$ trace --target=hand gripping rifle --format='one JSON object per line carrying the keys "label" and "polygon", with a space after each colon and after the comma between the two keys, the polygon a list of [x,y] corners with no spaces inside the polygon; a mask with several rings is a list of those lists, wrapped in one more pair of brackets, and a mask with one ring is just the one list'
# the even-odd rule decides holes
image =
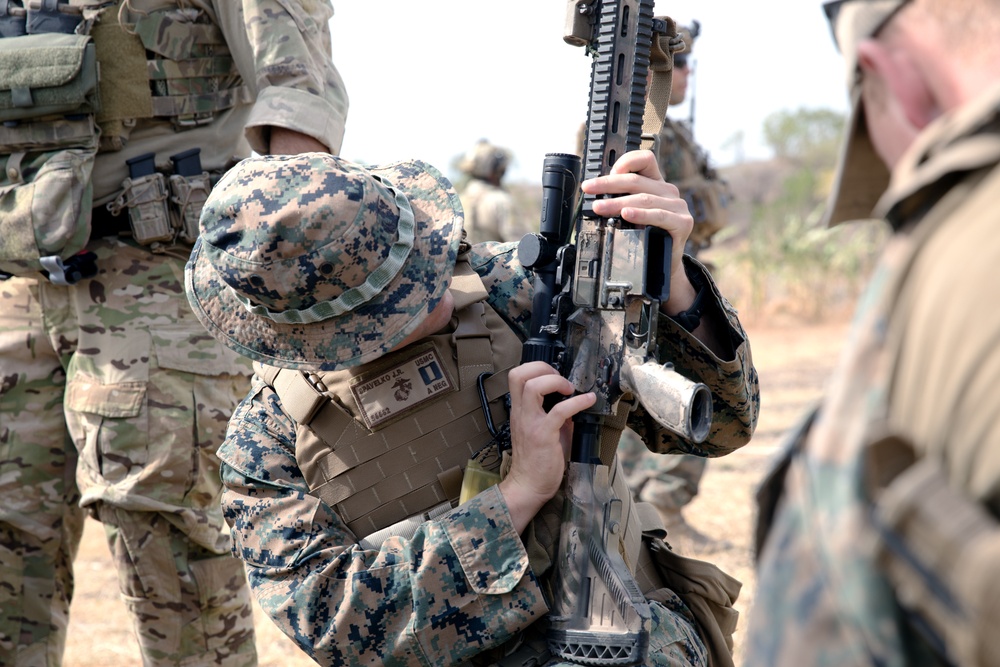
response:
{"label": "hand gripping rifle", "polygon": [[[695,383],[655,360],[655,344],[660,302],[668,299],[672,237],[656,227],[636,227],[618,218],[603,218],[593,214],[593,197],[585,196],[578,206],[581,160],[573,154],[548,154],[543,164],[543,195],[540,233],[526,235],[519,244],[519,260],[535,273],[531,333],[523,348],[522,361],[546,360],[572,381],[577,392],[595,391],[597,404],[575,417],[571,458],[564,486],[565,501],[555,573],[548,642],[553,653],[570,662],[591,665],[643,665],[648,651],[650,608],[618,549],[618,535],[624,526],[623,503],[610,490],[608,467],[600,462],[601,427],[626,393],[637,397],[651,416],[669,429],[697,443],[706,438],[711,422],[711,394],[705,385]],[[587,178],[607,174],[619,156],[644,144],[650,145],[663,121],[670,88],[653,83],[659,108],[646,109],[646,77],[652,49],[656,48],[656,67],[669,72],[672,44],[665,52],[653,35],[676,35],[673,22],[653,19],[653,0],[568,0],[566,42],[586,46],[593,59],[585,154]]]}

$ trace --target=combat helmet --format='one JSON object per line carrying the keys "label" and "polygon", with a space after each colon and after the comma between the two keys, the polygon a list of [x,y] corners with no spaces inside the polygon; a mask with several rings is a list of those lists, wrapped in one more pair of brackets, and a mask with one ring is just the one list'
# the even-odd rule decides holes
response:
{"label": "combat helmet", "polygon": [[673,54],[675,67],[683,67],[688,64],[690,58],[692,53],[694,44],[700,33],[700,21],[693,20],[690,26],[678,26],[677,33],[682,38],[686,48]]}
{"label": "combat helmet", "polygon": [[459,163],[460,170],[465,174],[471,177],[489,180],[502,178],[510,162],[511,154],[508,150],[494,145],[485,139],[480,139],[473,147],[468,150]]}

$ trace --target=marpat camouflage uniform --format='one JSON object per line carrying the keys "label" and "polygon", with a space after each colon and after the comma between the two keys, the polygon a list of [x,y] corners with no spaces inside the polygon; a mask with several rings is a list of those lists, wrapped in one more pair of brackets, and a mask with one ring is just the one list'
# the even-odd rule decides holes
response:
{"label": "marpat camouflage uniform", "polygon": [[[894,170],[892,183],[874,212],[887,218],[895,231],[860,303],[847,345],[816,419],[791,456],[781,499],[760,558],[758,586],[749,628],[747,666],[864,665],[892,667],[954,664],[932,651],[902,610],[899,595],[872,556],[877,530],[865,479],[867,449],[893,435],[911,444],[917,456],[939,462],[949,484],[987,512],[995,531],[1000,515],[1000,391],[996,390],[1000,372],[1000,312],[993,306],[1000,281],[1000,242],[996,201],[1000,186],[1000,149],[997,144],[1000,115],[1000,87],[992,86],[958,112],[941,117],[925,129]],[[958,549],[934,567],[940,584],[960,565]],[[987,631],[1000,623],[995,597],[981,610]],[[1000,562],[994,558],[978,576],[983,583],[1000,578]],[[996,654],[975,664],[998,664]]]}
{"label": "marpat camouflage uniform", "polygon": [[[225,443],[219,450],[224,485],[223,506],[232,530],[235,553],[245,561],[256,599],[275,623],[320,665],[421,665],[496,664],[498,647],[513,648],[519,638],[536,643],[543,635],[548,606],[542,589],[551,572],[533,572],[521,536],[515,532],[502,495],[495,485],[454,509],[422,524],[410,538],[390,537],[377,549],[364,549],[339,515],[312,494],[296,460],[296,423],[273,389],[259,378],[233,416]],[[703,274],[714,295],[713,306],[724,312],[735,357],[724,363],[667,317],[662,319],[658,347],[682,374],[705,381],[713,393],[715,415],[709,440],[697,446],[655,426],[640,405],[629,422],[647,435],[657,452],[688,452],[703,456],[721,456],[748,442],[759,403],[757,380],[744,334],[733,309],[718,292],[704,268],[692,260],[687,270]],[[524,337],[528,333],[532,280],[517,261],[515,244],[486,243],[473,247],[472,265],[487,287],[489,305]],[[706,665],[705,646],[695,628],[691,611],[667,588],[654,604],[650,643],[650,665]],[[214,276],[197,250],[188,266],[189,294],[215,313],[203,314],[217,325],[213,332],[236,345],[250,338],[252,324],[242,312],[226,317],[213,295],[222,295],[224,281],[256,295],[273,310],[291,307],[291,302],[275,303],[265,274],[259,286],[236,283],[240,268],[231,261],[233,277]],[[263,320],[261,335],[273,339],[250,350],[256,359],[279,358],[283,366],[296,359],[355,359],[361,348],[340,350],[301,326],[279,325]],[[305,182],[318,168],[299,175],[286,168],[282,173],[300,186],[266,192],[267,212],[281,211],[313,186]],[[259,249],[246,251],[267,265],[290,260],[287,247],[268,254]],[[422,271],[411,282],[428,298],[440,291],[441,279],[431,285]],[[558,516],[562,502],[558,495],[539,515]],[[433,252],[442,256],[448,247],[435,231]],[[367,317],[359,315],[345,323],[368,330]],[[295,245],[296,226],[288,227],[289,245]],[[304,275],[301,281],[323,285],[327,283]],[[313,271],[311,265],[295,264],[303,274]],[[366,367],[351,364],[352,373],[363,374]],[[405,307],[388,296],[386,307]],[[203,252],[214,252],[202,236]],[[223,229],[212,236],[226,242]],[[277,340],[277,331],[286,330],[285,340]],[[222,201],[221,210],[236,211]]]}
{"label": "marpat camouflage uniform", "polygon": [[[62,659],[72,588],[72,564],[82,531],[83,507],[103,523],[119,575],[121,594],[131,612],[145,665],[255,665],[252,613],[242,563],[230,556],[230,538],[219,506],[220,484],[216,454],[230,414],[247,387],[249,365],[206,333],[191,311],[184,293],[183,270],[191,246],[178,243],[155,253],[124,236],[93,237],[86,248],[97,254],[98,275],[69,286],[58,286],[41,277],[12,277],[0,282],[0,365],[3,369],[0,396],[0,665],[58,665]],[[284,127],[313,137],[337,152],[341,144],[348,101],[343,84],[330,59],[330,4],[324,0],[187,0],[183,2],[127,0],[129,11],[172,10],[175,31],[163,50],[183,49],[188,24],[198,20],[198,35],[222,33],[239,73],[229,84],[250,94],[178,131],[168,119],[139,119],[122,151],[98,153],[93,173],[95,210],[114,200],[128,174],[126,159],[154,151],[159,166],[170,156],[198,146],[203,169],[216,176],[252,149],[268,151],[267,127]]]}

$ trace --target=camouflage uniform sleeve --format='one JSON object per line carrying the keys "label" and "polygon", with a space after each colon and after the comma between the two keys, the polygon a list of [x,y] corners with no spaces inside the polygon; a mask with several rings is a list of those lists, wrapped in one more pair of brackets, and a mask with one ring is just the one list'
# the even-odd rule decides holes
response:
{"label": "camouflage uniform sleeve", "polygon": [[[757,373],[753,366],[748,339],[740,323],[735,309],[722,295],[708,271],[695,259],[685,257],[689,273],[696,272],[710,288],[713,298],[707,308],[723,314],[718,320],[727,323],[726,335],[734,352],[729,360],[721,360],[699,341],[669,318],[661,316],[657,344],[661,363],[672,362],[679,373],[705,383],[712,392],[714,416],[711,431],[706,441],[698,445],[685,440],[662,428],[639,406],[629,416],[629,425],[639,433],[647,435],[646,441],[656,443],[653,450],[659,453],[687,453],[713,457],[725,455],[748,443],[755,427],[759,406],[759,390]],[[533,287],[530,275],[516,258],[517,243],[481,243],[472,247],[472,266],[480,274],[489,293],[489,302],[525,340],[529,334]]]}
{"label": "camouflage uniform sleeve", "polygon": [[680,374],[708,385],[713,397],[713,418],[711,430],[705,442],[696,445],[662,428],[639,406],[630,416],[628,425],[641,434],[646,434],[646,443],[656,443],[649,448],[658,453],[685,453],[713,457],[725,455],[748,443],[756,425],[760,399],[758,377],[753,365],[749,342],[733,307],[720,292],[709,272],[695,259],[684,257],[688,274],[697,273],[710,288],[713,298],[708,308],[723,313],[719,320],[727,323],[727,335],[734,354],[730,360],[720,359],[697,339],[668,317],[660,317],[657,345],[660,363],[672,363]]}
{"label": "camouflage uniform sleeve", "polygon": [[252,50],[258,94],[246,126],[247,138],[252,148],[259,153],[267,153],[269,141],[266,128],[273,126],[286,128],[311,136],[327,145],[332,153],[339,153],[342,144],[348,107],[348,98],[342,78],[331,59],[331,37],[329,25],[334,10],[329,0],[242,0],[246,30]]}
{"label": "camouflage uniform sleeve", "polygon": [[295,423],[281,412],[280,402],[271,390],[256,379],[254,388],[234,414],[222,449],[223,508],[232,532],[234,553],[245,562],[251,587],[261,607],[281,629],[320,665],[392,664],[397,665],[458,664],[483,651],[498,646],[539,619],[547,610],[539,585],[529,566],[527,555],[499,491],[493,486],[463,505],[420,527],[411,539],[390,538],[377,550],[363,550],[334,510],[310,494],[294,458]]}
{"label": "camouflage uniform sleeve", "polygon": [[474,270],[480,275],[489,294],[488,302],[524,340],[529,336],[533,288],[531,275],[524,269],[517,258],[517,242],[502,243],[487,242],[473,245],[471,261]]}

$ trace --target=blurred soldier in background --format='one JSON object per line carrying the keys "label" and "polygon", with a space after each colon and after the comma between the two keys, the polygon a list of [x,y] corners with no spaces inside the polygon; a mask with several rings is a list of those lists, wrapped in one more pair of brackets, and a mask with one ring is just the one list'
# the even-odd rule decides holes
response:
{"label": "blurred soldier in background", "polygon": [[853,319],[851,332],[820,408],[790,438],[777,466],[759,493],[758,584],[748,635],[746,665],[774,667],[809,665],[997,667],[1000,663],[1000,394],[1000,310],[996,306],[1000,274],[1000,211],[1000,5],[994,0],[836,0],[823,5],[844,61],[853,107],[827,220],[832,224],[862,218],[885,218],[893,232]]}
{"label": "blurred soldier in background", "polygon": [[468,242],[472,244],[488,241],[519,241],[527,230],[516,223],[512,195],[501,185],[512,155],[507,149],[495,146],[481,138],[460,160],[459,169],[467,179],[460,187],[459,193],[465,215],[465,229]]}
{"label": "blurred soldier in background", "polygon": [[0,1],[0,351],[0,666],[61,664],[73,587],[73,562],[83,530],[84,509],[103,523],[145,665],[255,665],[252,609],[243,566],[230,554],[230,539],[221,513],[218,449],[233,408],[248,386],[249,365],[205,332],[185,299],[182,270],[198,233],[200,210],[214,182],[235,160],[257,152],[339,151],[348,107],[343,82],[330,60],[332,8],[327,0],[138,0]]}

